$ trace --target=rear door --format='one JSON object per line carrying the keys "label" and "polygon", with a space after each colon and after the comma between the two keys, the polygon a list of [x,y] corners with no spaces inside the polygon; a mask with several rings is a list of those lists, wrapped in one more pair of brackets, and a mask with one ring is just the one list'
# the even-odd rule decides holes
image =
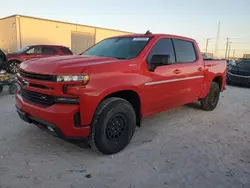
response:
{"label": "rear door", "polygon": [[47,46],[43,46],[42,49],[42,57],[44,58],[45,57],[49,57],[58,55],[58,53],[56,49],[52,47]]}
{"label": "rear door", "polygon": [[201,92],[203,88],[204,68],[204,64],[203,60],[197,53],[198,50],[193,41],[177,39],[173,39],[173,42],[176,55],[176,61],[174,67],[175,67],[173,73],[179,78],[176,80],[176,84],[178,83],[179,88],[176,95],[177,96],[179,97],[179,104],[182,105],[190,102],[197,99],[200,95]]}

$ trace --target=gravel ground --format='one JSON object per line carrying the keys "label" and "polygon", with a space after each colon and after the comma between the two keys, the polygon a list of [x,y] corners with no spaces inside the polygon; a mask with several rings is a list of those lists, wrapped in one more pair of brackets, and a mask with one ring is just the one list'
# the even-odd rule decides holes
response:
{"label": "gravel ground", "polygon": [[33,125],[26,124],[20,120],[15,111],[14,104],[14,96],[8,95],[7,91],[0,95],[0,188],[89,188],[110,188],[156,188],[160,187],[181,188],[185,187],[200,188],[222,188],[250,187],[250,89],[228,86],[226,91],[222,93],[218,107],[214,112],[201,111],[196,103],[191,104],[144,119],[142,127],[137,130],[131,143],[124,151],[112,156],[102,156],[94,152],[85,145],[75,145],[48,135]]}

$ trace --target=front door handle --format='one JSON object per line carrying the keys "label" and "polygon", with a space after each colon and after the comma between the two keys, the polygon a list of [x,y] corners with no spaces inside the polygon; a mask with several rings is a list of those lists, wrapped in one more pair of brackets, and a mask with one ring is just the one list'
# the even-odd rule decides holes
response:
{"label": "front door handle", "polygon": [[180,74],[181,72],[181,70],[177,69],[172,72],[175,74]]}
{"label": "front door handle", "polygon": [[199,66],[198,71],[202,71],[203,69],[204,68],[200,67]]}

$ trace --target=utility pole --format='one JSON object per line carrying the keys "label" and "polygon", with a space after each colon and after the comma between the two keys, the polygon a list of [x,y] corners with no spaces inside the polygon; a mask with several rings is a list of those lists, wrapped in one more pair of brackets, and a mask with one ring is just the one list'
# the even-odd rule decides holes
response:
{"label": "utility pole", "polygon": [[217,57],[218,57],[218,46],[220,35],[220,21],[218,24],[217,35],[215,45],[214,56]]}
{"label": "utility pole", "polygon": [[233,59],[235,56],[235,48],[233,51]]}
{"label": "utility pole", "polygon": [[229,42],[228,53],[228,57],[227,55],[228,59],[230,56],[231,44],[231,42]]}
{"label": "utility pole", "polygon": [[209,40],[211,39],[207,38],[206,41],[206,51],[205,51],[207,54]]}
{"label": "utility pole", "polygon": [[227,58],[228,48],[229,42],[229,38],[225,38],[227,39],[226,46],[225,58]]}

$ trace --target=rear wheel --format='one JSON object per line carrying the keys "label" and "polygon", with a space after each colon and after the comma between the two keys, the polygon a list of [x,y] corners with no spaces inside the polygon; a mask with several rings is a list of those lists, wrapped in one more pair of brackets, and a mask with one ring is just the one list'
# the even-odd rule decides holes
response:
{"label": "rear wheel", "polygon": [[128,145],[131,140],[135,130],[136,124],[136,115],[134,110],[131,104],[127,101],[123,99],[119,98],[112,97],[105,100],[101,102],[96,111],[93,119],[92,126],[92,131],[90,136],[89,143],[93,149],[97,150],[103,154],[113,154],[118,152],[124,149]]}
{"label": "rear wheel", "polygon": [[204,110],[211,111],[215,109],[218,103],[220,94],[220,88],[218,84],[219,83],[213,82],[212,83],[210,87],[210,90],[206,97],[203,99],[201,99],[201,106]]}
{"label": "rear wheel", "polygon": [[7,71],[10,73],[14,74],[18,73],[19,69],[19,64],[22,63],[16,60],[13,60],[9,62],[7,66]]}

